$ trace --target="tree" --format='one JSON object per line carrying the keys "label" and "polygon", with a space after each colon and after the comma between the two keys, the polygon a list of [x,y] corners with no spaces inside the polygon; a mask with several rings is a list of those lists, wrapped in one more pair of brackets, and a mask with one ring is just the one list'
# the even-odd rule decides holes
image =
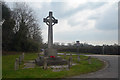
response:
{"label": "tree", "polygon": [[15,3],[15,5],[12,11],[5,3],[6,2],[2,2],[2,22],[0,22],[0,24],[3,23],[2,26],[2,47],[3,51],[27,51],[25,52],[30,51],[39,51],[43,44],[42,39],[41,30],[39,25],[34,15],[33,14],[33,10],[27,5],[25,4],[27,3]]}
{"label": "tree", "polygon": [[10,16],[11,11],[9,7],[7,6],[5,2],[1,2],[2,4],[2,20],[6,20],[10,19],[11,15]]}
{"label": "tree", "polygon": [[19,51],[38,51],[41,45],[42,45],[42,41],[41,30],[37,22],[37,19],[36,21],[34,14],[33,16],[33,11],[27,4],[23,3],[15,3],[15,6],[12,13],[12,19],[16,20],[15,21],[15,26],[13,30],[15,34],[14,37],[14,41],[13,39],[14,43],[14,50]]}
{"label": "tree", "polygon": [[11,50],[12,42],[14,32],[13,34],[14,23],[15,24],[13,19],[11,19],[11,11],[9,7],[8,9],[8,6],[4,3],[6,2],[2,2],[2,21],[4,21],[2,25],[2,49],[5,50]]}

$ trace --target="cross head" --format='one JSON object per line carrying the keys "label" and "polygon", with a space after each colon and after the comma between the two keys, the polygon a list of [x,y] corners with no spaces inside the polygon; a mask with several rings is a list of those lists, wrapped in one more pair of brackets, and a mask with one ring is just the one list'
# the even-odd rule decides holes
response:
{"label": "cross head", "polygon": [[54,18],[52,12],[49,12],[49,16],[47,16],[47,17],[43,19],[43,23],[44,22],[49,26],[53,26],[53,25],[58,23],[58,20]]}

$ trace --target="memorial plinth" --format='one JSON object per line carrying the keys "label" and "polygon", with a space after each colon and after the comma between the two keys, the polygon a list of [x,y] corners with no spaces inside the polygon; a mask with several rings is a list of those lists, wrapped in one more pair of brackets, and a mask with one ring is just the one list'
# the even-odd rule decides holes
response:
{"label": "memorial plinth", "polygon": [[58,20],[54,18],[52,12],[49,12],[49,16],[47,16],[47,17],[43,19],[43,23],[44,21],[48,26],[48,47],[49,48],[45,49],[43,58],[42,56],[37,58],[38,59],[35,59],[36,64],[39,65],[43,65],[44,59],[44,57],[47,57],[47,64],[50,65],[58,65],[59,64],[60,65],[67,64],[67,61],[63,59],[62,58],[57,56],[57,50],[53,48],[53,25],[57,24],[58,22]]}
{"label": "memorial plinth", "polygon": [[52,48],[49,48],[45,49],[45,50],[44,54],[45,52],[44,56],[49,56],[47,57],[53,56],[57,57],[57,50]]}
{"label": "memorial plinth", "polygon": [[[53,58],[49,57],[47,57],[47,63],[48,67],[50,65],[62,65],[67,64],[67,61],[65,59],[61,59],[63,58],[56,56],[58,57]],[[44,62],[43,64],[44,60],[44,56],[40,56],[42,57],[38,57],[35,61],[37,65],[42,66],[43,66]]]}

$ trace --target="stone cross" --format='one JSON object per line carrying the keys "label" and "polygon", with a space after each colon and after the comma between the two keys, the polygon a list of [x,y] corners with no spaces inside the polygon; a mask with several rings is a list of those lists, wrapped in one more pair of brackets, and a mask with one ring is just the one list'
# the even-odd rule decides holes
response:
{"label": "stone cross", "polygon": [[52,48],[53,42],[53,31],[52,26],[58,23],[58,20],[54,18],[52,12],[50,10],[49,15],[48,17],[47,15],[47,17],[43,19],[43,23],[44,21],[48,26],[48,48]]}

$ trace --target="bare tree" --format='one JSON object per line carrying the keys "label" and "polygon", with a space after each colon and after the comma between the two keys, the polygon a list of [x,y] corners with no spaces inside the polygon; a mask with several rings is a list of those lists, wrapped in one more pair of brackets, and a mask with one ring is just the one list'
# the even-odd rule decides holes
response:
{"label": "bare tree", "polygon": [[35,13],[33,12],[32,8],[29,7],[26,3],[20,2],[19,3],[15,3],[12,14],[12,17],[15,21],[15,25],[14,29],[13,29],[16,36],[15,42],[17,38],[18,43],[17,41],[18,44],[19,42],[20,46],[22,42],[23,44],[21,45],[25,45],[21,47],[25,48],[23,47],[29,44],[25,42],[28,42],[25,40],[29,40],[30,42],[32,41],[33,43],[33,41],[38,44],[39,42],[41,45],[42,41],[41,30],[37,20],[33,14]]}
{"label": "bare tree", "polygon": [[[26,3],[20,2],[22,3],[18,2],[20,3],[15,3],[15,6],[13,10],[13,19],[15,20],[16,24],[14,30],[15,33],[19,31],[21,28],[22,30],[25,29],[24,31],[28,34],[25,36],[33,38],[36,34],[42,35],[41,34],[39,24],[37,23],[37,19],[36,21],[34,14],[33,16],[33,11]],[[20,25],[23,24],[22,26]]]}

